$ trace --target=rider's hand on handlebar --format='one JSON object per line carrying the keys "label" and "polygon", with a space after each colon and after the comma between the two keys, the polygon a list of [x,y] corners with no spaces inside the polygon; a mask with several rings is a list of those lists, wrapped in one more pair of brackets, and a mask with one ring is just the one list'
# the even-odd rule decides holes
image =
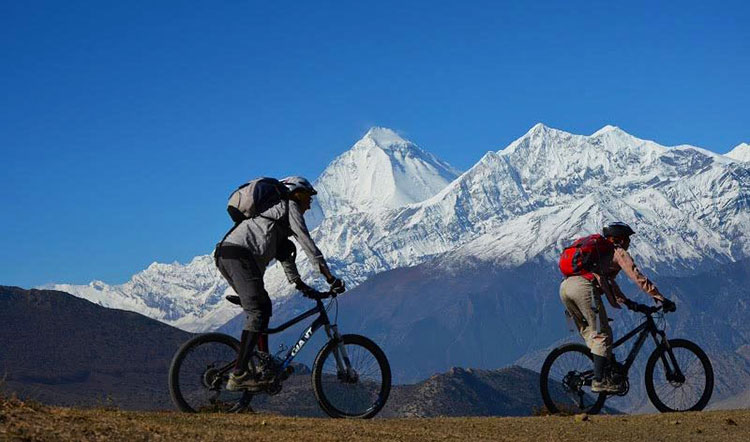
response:
{"label": "rider's hand on handlebar", "polygon": [[300,290],[303,296],[313,299],[319,298],[319,292],[316,290],[312,288],[308,287],[308,288],[304,290]]}
{"label": "rider's hand on handlebar", "polygon": [[643,304],[640,304],[632,300],[628,300],[624,303],[629,310],[645,314],[650,313],[654,313],[654,308]]}
{"label": "rider's hand on handlebar", "polygon": [[636,310],[637,312],[645,314],[652,314],[656,312],[657,308],[643,304],[638,304]]}
{"label": "rider's hand on handlebar", "polygon": [[344,293],[346,291],[345,282],[342,280],[337,278],[333,278],[333,280],[329,281],[331,292],[338,294]]}
{"label": "rider's hand on handlebar", "polygon": [[661,302],[663,307],[663,311],[666,312],[672,312],[676,311],[676,304],[672,301],[668,299],[664,298],[663,302],[662,300]]}

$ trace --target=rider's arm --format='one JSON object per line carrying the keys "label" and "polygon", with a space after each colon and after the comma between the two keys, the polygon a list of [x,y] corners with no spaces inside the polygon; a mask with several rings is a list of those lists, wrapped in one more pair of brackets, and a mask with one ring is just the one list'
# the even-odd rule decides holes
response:
{"label": "rider's arm", "polygon": [[618,304],[623,305],[627,305],[632,302],[622,291],[618,284],[614,279],[610,279],[609,282],[612,289],[613,295],[618,303]]}
{"label": "rider's arm", "polygon": [[605,295],[606,298],[612,307],[619,309],[622,302],[618,295],[624,297],[621,291],[613,279],[605,276],[594,274],[600,288]]}
{"label": "rider's arm", "polygon": [[292,284],[297,285],[297,283],[301,281],[301,278],[296,265],[296,247],[292,241],[287,238],[281,237],[276,246],[276,259],[281,264],[288,281]]}
{"label": "rider's arm", "polygon": [[296,239],[311,262],[313,266],[318,268],[325,278],[329,281],[333,278],[323,255],[311,237],[304,219],[303,214],[296,201],[289,200],[289,219],[290,227]]}
{"label": "rider's arm", "polygon": [[296,264],[294,255],[289,256],[279,260],[280,263],[290,284],[294,285],[296,289],[304,293],[313,289],[304,283],[299,274]]}
{"label": "rider's arm", "polygon": [[299,281],[301,281],[301,278],[297,268],[293,255],[285,259],[280,259],[279,261],[290,284],[295,284]]}
{"label": "rider's arm", "polygon": [[658,290],[656,286],[638,269],[629,253],[625,250],[621,248],[616,248],[614,255],[614,260],[631,280],[643,291],[655,299],[661,301],[665,299]]}

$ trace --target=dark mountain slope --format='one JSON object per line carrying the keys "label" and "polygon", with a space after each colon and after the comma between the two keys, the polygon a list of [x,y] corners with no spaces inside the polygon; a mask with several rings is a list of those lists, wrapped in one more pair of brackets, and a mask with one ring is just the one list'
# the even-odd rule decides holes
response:
{"label": "dark mountain slope", "polygon": [[[495,370],[464,369],[455,367],[444,373],[438,374],[416,384],[394,386],[387,404],[378,417],[425,417],[448,416],[527,416],[543,406],[539,390],[539,373],[516,366]],[[274,397],[260,396],[253,399],[253,407],[256,411],[276,413],[293,416],[325,416],[317,404],[311,386],[309,374],[292,376],[284,385],[284,389],[279,395]],[[562,388],[555,393],[562,396]]]}
{"label": "dark mountain slope", "polygon": [[[498,368],[508,365],[529,351],[547,345],[565,334],[565,324],[557,292],[558,277],[539,264],[527,264],[515,269],[499,269],[492,266],[468,266],[453,272],[431,265],[397,269],[379,274],[339,298],[338,322],[342,333],[362,334],[375,340],[388,354],[396,383],[413,383],[456,366],[486,368]],[[279,323],[310,305],[310,301],[299,299],[275,307],[272,324]],[[273,342],[293,343],[300,329],[270,338]],[[239,317],[230,322],[221,330],[238,335],[243,319]],[[302,353],[312,353],[321,342],[312,342]]]}
{"label": "dark mountain slope", "polygon": [[414,417],[459,416],[525,416],[542,407],[542,402],[539,390],[539,373],[515,366],[496,370],[463,369],[454,367],[447,372],[435,375],[426,380],[413,385],[399,387],[394,393],[383,416]]}
{"label": "dark mountain slope", "polygon": [[[415,382],[455,366],[495,369],[518,362],[537,372],[548,348],[556,343],[580,339],[566,326],[558,293],[560,277],[554,263],[536,262],[508,269],[485,263],[470,262],[449,263],[435,262],[381,273],[340,297],[339,324],[343,333],[359,333],[371,337],[383,347],[391,362],[396,383]],[[718,401],[742,393],[750,381],[750,366],[742,354],[750,340],[750,260],[744,260],[688,277],[663,277],[647,271],[663,292],[677,302],[678,311],[665,317],[668,337],[689,339],[703,347],[715,363],[717,381],[714,399]],[[646,400],[640,373],[654,344],[648,340],[636,362],[633,374],[632,394],[612,405],[622,410],[641,410]],[[616,336],[621,336],[642,321],[641,315],[608,307]],[[307,306],[308,301],[297,300],[278,306],[272,322],[276,323]],[[632,299],[645,303],[651,302],[621,275],[617,280]],[[299,329],[273,341],[293,342]],[[232,321],[224,328],[231,332],[237,330],[237,321]],[[623,359],[631,343],[618,350],[619,357]]]}
{"label": "dark mountain slope", "polygon": [[5,374],[5,389],[46,403],[65,405],[116,405],[124,408],[141,409],[171,408],[167,385],[167,374],[171,357],[180,344],[189,338],[190,334],[136,313],[104,308],[87,301],[62,292],[42,290],[24,290],[20,288],[0,286],[0,372]]}

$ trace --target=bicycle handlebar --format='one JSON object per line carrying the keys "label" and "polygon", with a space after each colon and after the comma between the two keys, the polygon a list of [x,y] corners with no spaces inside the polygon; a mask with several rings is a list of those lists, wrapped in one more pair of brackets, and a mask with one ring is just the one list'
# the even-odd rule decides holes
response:
{"label": "bicycle handlebar", "polygon": [[334,292],[336,291],[331,290],[324,292],[320,292],[316,290],[306,292],[302,292],[302,296],[315,300],[319,300],[326,299],[330,297],[334,298],[340,293]]}
{"label": "bicycle handlebar", "polygon": [[634,303],[633,307],[627,307],[632,311],[633,311],[649,315],[656,313],[663,310],[663,305],[655,306],[649,306],[644,304]]}
{"label": "bicycle handlebar", "polygon": [[[301,293],[307,298],[315,300],[320,300],[330,298],[335,298],[341,293],[331,290],[324,292],[320,292],[316,290],[313,290],[307,293]],[[224,297],[228,301],[236,305],[241,305],[240,297],[236,295],[228,295]]]}

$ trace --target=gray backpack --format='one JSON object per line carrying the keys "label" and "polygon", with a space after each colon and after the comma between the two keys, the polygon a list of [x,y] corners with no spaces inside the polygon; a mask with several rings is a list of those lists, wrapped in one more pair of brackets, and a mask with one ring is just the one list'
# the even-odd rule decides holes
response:
{"label": "gray backpack", "polygon": [[234,222],[238,224],[247,219],[254,218],[283,200],[288,199],[289,193],[287,187],[279,181],[273,178],[262,177],[252,180],[241,186],[231,194],[228,202],[227,211]]}

